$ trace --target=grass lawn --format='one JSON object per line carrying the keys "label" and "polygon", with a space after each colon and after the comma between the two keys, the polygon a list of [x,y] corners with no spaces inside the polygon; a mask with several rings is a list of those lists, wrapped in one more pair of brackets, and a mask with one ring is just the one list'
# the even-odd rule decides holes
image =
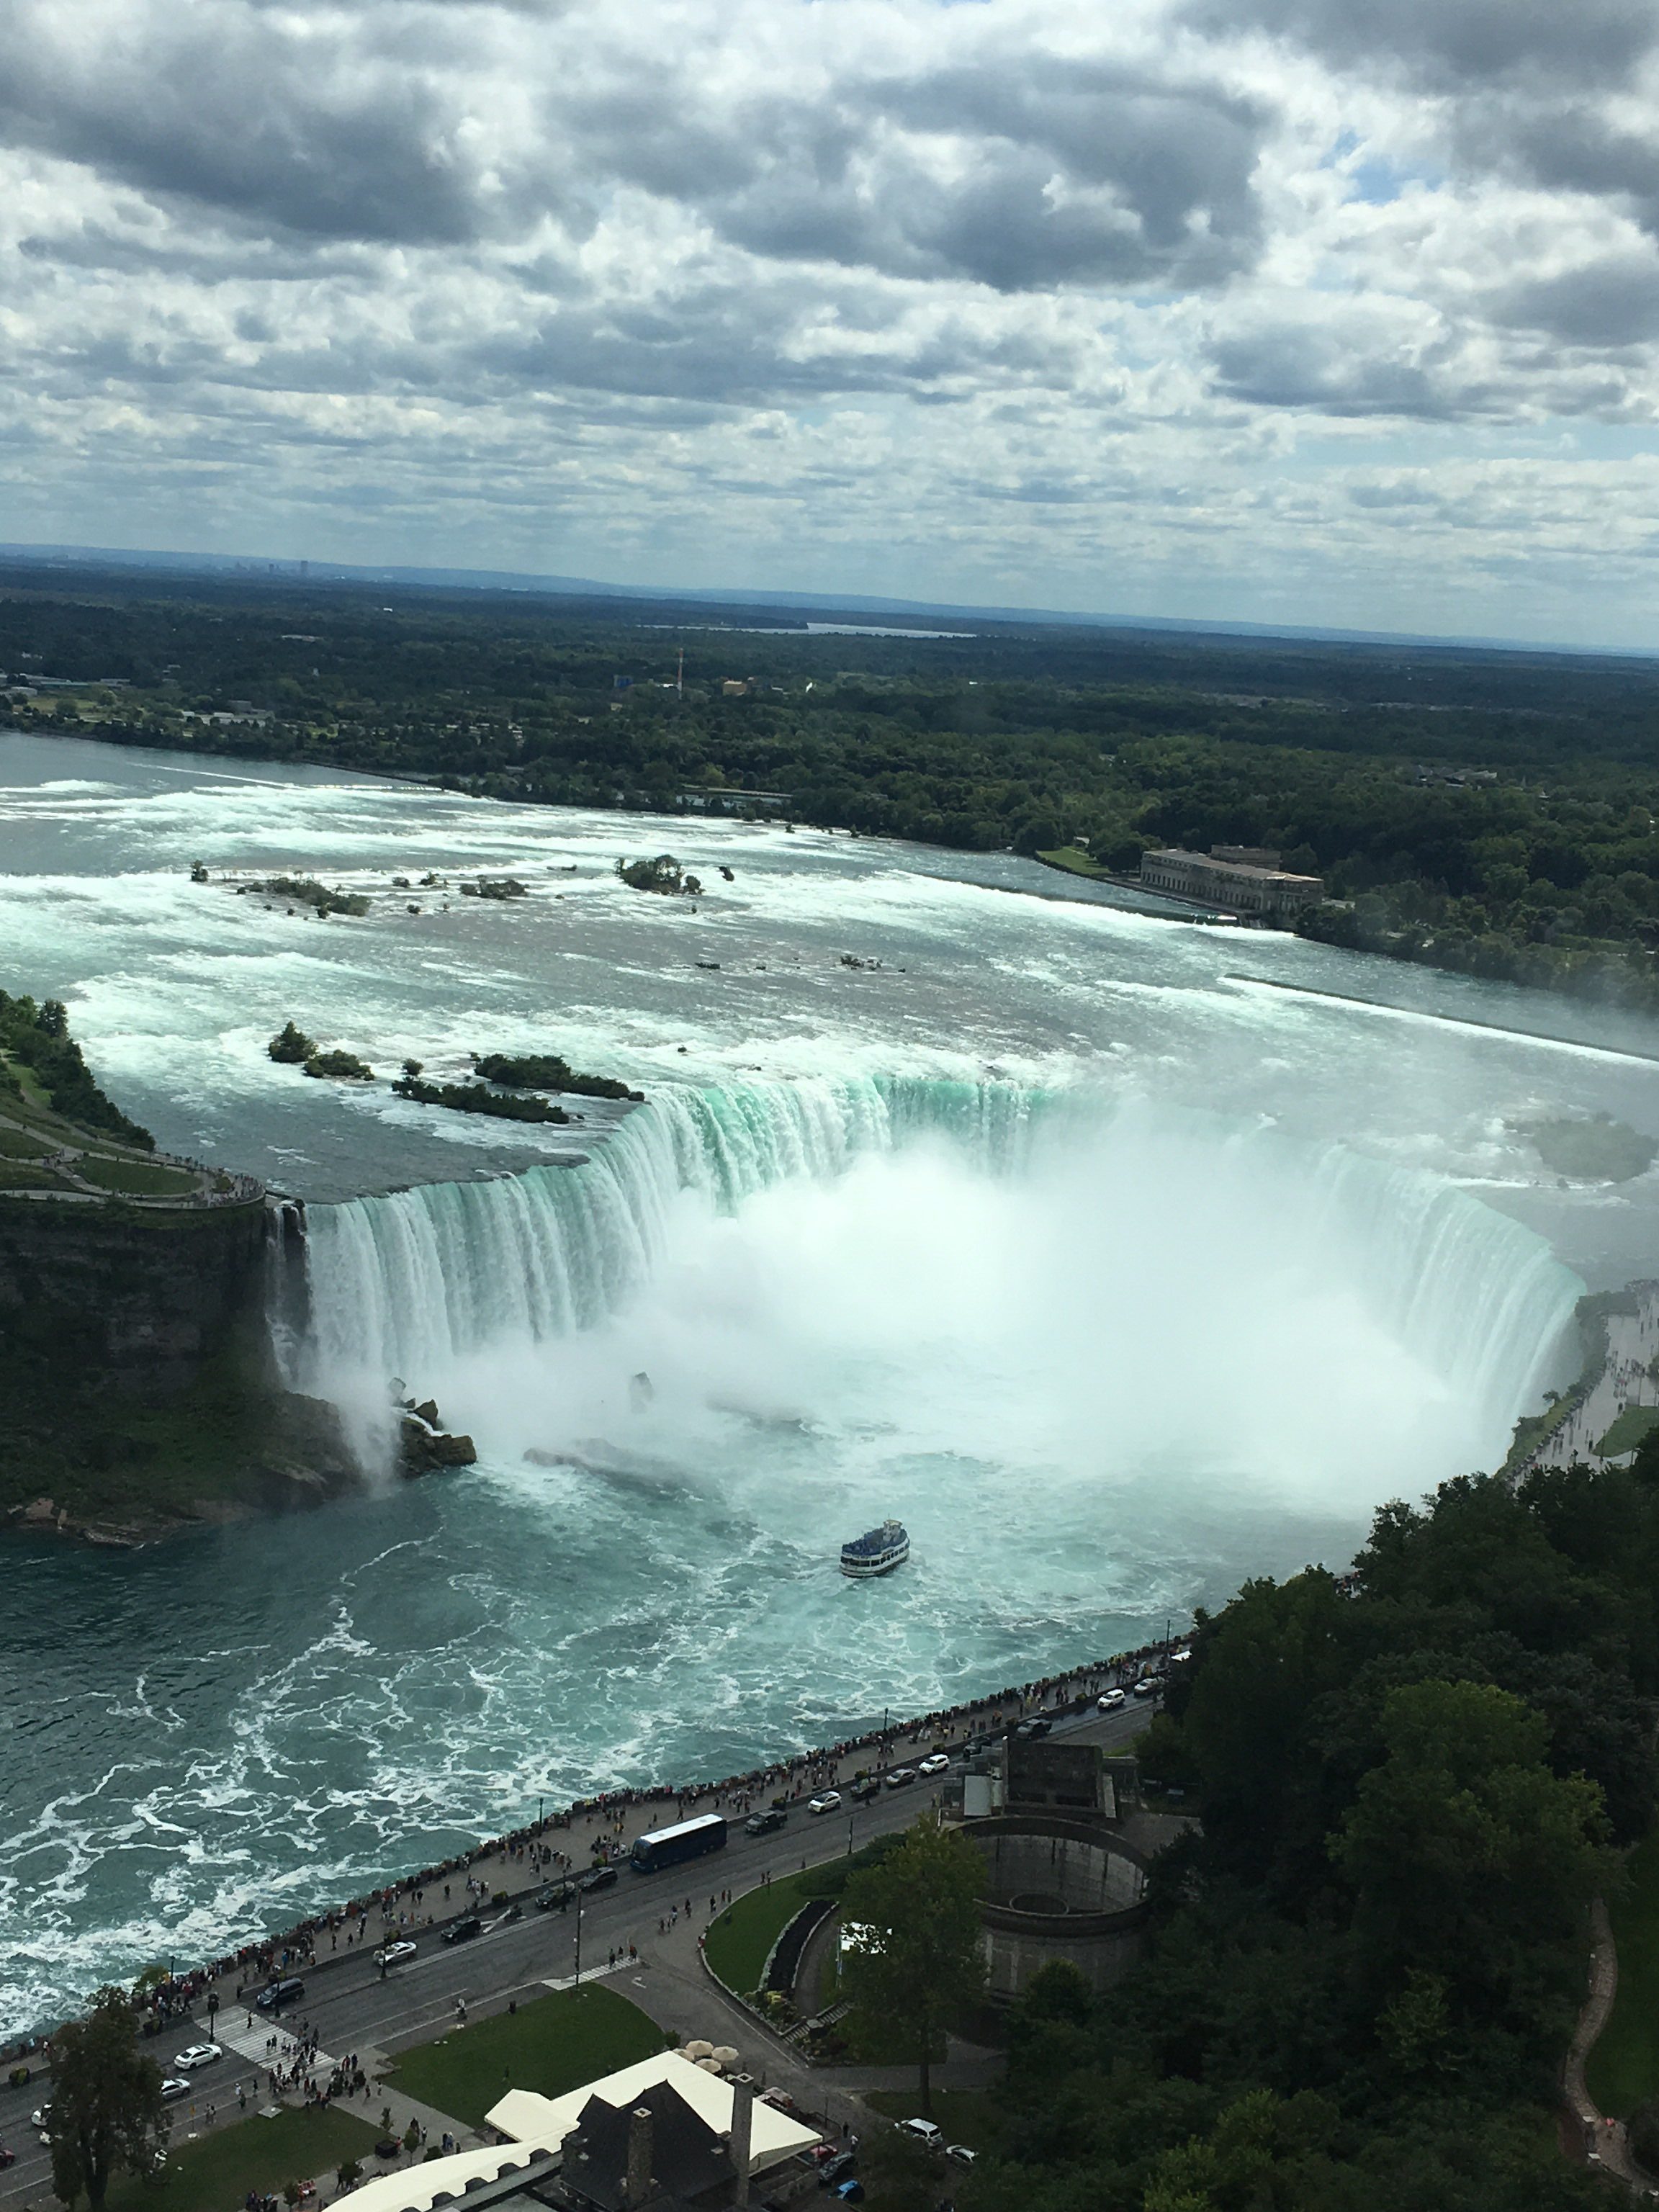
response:
{"label": "grass lawn", "polygon": [[76,1164],[77,1170],[86,1182],[112,1192],[150,1196],[179,1196],[191,1194],[198,1188],[194,1176],[167,1168],[98,1155],[88,1155]]}
{"label": "grass lawn", "polygon": [[708,1963],[718,1978],[734,1992],[747,1996],[757,1989],[769,1952],[781,1930],[811,1897],[822,1892],[805,1886],[810,1877],[796,1875],[746,1893],[720,1913],[708,1928],[705,1947]]}
{"label": "grass lawn", "polygon": [[13,1158],[40,1158],[52,1147],[47,1138],[0,1124],[0,1154]]}
{"label": "grass lawn", "polygon": [[1659,2093],[1659,1833],[1639,1844],[1628,1863],[1630,1889],[1609,1907],[1618,1954],[1618,1989],[1611,2019],[1589,2056],[1586,2074],[1589,2093],[1604,2113],[1625,2118],[1646,2098]]}
{"label": "grass lawn", "polygon": [[391,2077],[398,2089],[475,2128],[507,2089],[517,2087],[556,2097],[599,2076],[651,2057],[664,2048],[663,2033],[633,2003],[602,1984],[590,1984],[577,1990],[554,1992],[520,2006],[516,2014],[497,2014],[398,2055]]}
{"label": "grass lawn", "polygon": [[1627,1405],[1618,1415],[1595,1449],[1602,1456],[1616,1456],[1636,1449],[1651,1428],[1659,1424],[1659,1407]]}
{"label": "grass lawn", "polygon": [[1058,869],[1093,879],[1105,879],[1109,872],[1087,854],[1074,847],[1038,853],[1036,856],[1039,860]]}
{"label": "grass lawn", "polygon": [[164,2180],[148,2184],[125,2174],[110,2187],[106,2212],[236,2212],[249,2191],[279,2194],[286,2181],[316,2179],[354,2157],[377,2172],[372,2154],[378,2130],[343,2111],[286,2108],[273,2118],[250,2117],[189,2143],[183,2139],[188,2124],[179,2113],[173,2118],[173,2148]]}

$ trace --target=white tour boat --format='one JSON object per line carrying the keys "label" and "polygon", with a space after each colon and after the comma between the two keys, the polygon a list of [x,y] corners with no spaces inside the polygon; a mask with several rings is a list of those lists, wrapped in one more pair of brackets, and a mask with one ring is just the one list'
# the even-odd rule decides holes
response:
{"label": "white tour boat", "polygon": [[909,1555],[909,1537],[902,1523],[890,1518],[880,1526],[844,1544],[841,1553],[841,1570],[844,1575],[861,1577],[884,1575],[904,1562]]}

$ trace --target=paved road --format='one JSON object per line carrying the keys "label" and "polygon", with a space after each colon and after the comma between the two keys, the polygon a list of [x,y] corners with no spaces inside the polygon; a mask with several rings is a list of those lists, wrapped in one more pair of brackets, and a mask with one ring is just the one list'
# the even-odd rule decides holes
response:
{"label": "paved road", "polygon": [[[321,1954],[318,1966],[303,1970],[307,1993],[289,2015],[308,2019],[331,2057],[355,2054],[369,2068],[371,2054],[434,2036],[454,2020],[459,1998],[474,2018],[574,1977],[578,1927],[577,1911],[538,1912],[526,1901],[517,1920],[485,1912],[488,1932],[465,1945],[446,1947],[437,1931],[419,1930],[417,1956],[383,1975],[373,1964],[372,1944]],[[815,1818],[800,1803],[781,1832],[753,1838],[734,1818],[726,1849],[712,1857],[645,1877],[623,1867],[616,1884],[591,1893],[580,1915],[582,1978],[606,1967],[609,1953],[656,1938],[658,1919],[690,1899],[694,1926],[707,1926],[711,1891],[742,1894],[769,1874],[775,1877],[820,1863],[909,1823],[937,1800],[938,1788],[918,1782],[857,1807],[846,1798],[839,1811]],[[246,2089],[251,2107],[271,2103],[262,2053],[272,2024],[239,2002],[228,1981],[222,1985],[215,2039],[226,2046],[224,2059],[193,2075],[191,2096],[174,2106],[173,2140],[181,2142],[206,2126],[206,2105],[215,2105],[219,2125],[238,2116],[237,2088]],[[39,2075],[26,2090],[0,2084],[0,2142],[17,2153],[17,2163],[0,2177],[0,2208],[52,2203],[48,2160],[27,2116],[51,2088]],[[1112,1714],[1058,1717],[1054,1735],[1122,1749],[1149,1718],[1144,1704]],[[166,2074],[177,2051],[207,2036],[206,2006],[198,2003],[195,2016],[149,2045]],[[666,1824],[664,1806],[633,1808],[627,1836]],[[582,1863],[589,1831],[579,1826],[556,1838]],[[354,2109],[377,2122],[385,2095],[374,2088]],[[525,1874],[496,1872],[491,1862],[489,1884],[524,1890]],[[464,1877],[453,1877],[451,1910],[465,1902]],[[866,1750],[846,1761],[847,1774],[871,1756]]]}

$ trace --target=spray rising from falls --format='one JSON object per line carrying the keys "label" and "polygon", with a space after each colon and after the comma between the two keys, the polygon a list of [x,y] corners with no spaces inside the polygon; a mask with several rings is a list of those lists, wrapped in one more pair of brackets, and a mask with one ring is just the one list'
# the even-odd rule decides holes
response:
{"label": "spray rising from falls", "polygon": [[[295,1357],[295,1381],[374,1416],[394,1374],[428,1393],[501,1464],[532,1454],[655,1466],[698,1462],[780,1480],[783,1428],[835,1440],[813,1459],[811,1481],[879,1504],[913,1465],[973,1462],[981,1489],[1042,1481],[1052,1493],[1152,1474],[1352,1510],[1502,1455],[1510,1425],[1549,1376],[1581,1285],[1534,1234],[1446,1182],[1218,1117],[987,1085],[878,1080],[660,1091],[587,1165],[485,1182],[437,1185],[311,1210],[308,1243],[311,1334]],[[626,1385],[642,1370],[653,1378],[647,1407]]]}

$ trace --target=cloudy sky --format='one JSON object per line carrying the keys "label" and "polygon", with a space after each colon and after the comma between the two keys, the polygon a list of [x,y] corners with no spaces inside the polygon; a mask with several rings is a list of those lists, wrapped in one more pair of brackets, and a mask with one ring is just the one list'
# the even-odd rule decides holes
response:
{"label": "cloudy sky", "polygon": [[0,538],[537,569],[630,581],[773,586],[1110,611],[1659,646],[1659,0],[6,0],[0,33]]}

